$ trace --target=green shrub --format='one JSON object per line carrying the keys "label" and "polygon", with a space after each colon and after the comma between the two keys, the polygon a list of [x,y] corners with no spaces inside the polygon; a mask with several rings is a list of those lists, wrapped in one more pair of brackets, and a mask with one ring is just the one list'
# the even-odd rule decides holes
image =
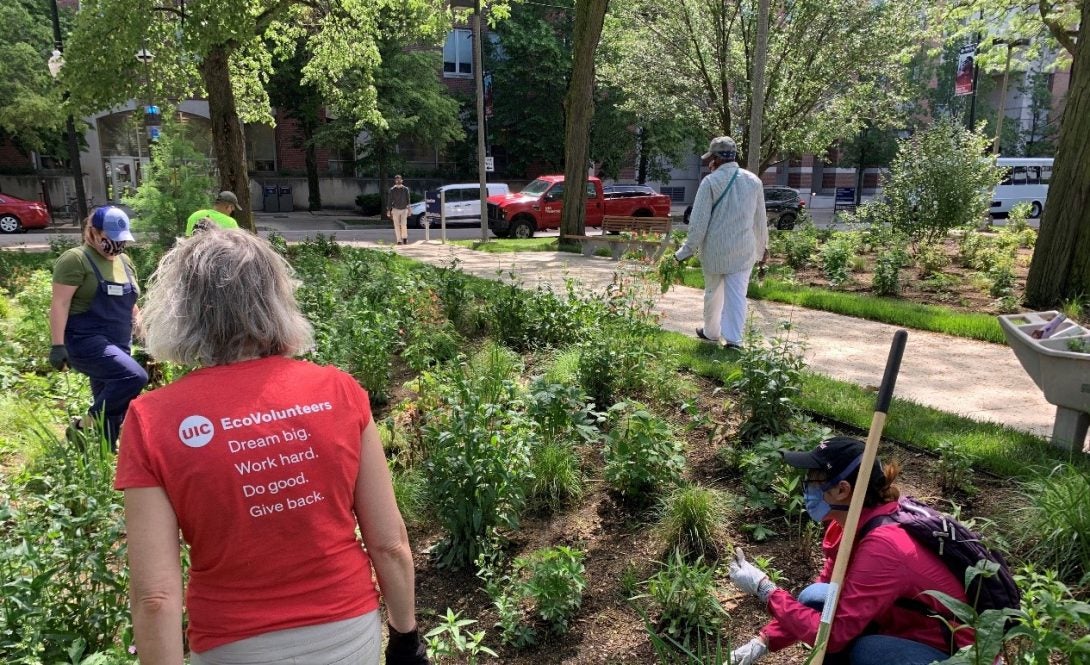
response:
{"label": "green shrub", "polygon": [[727,381],[730,388],[739,393],[739,403],[746,417],[746,421],[739,432],[743,439],[751,441],[769,434],[778,434],[789,430],[799,412],[794,400],[801,393],[802,381],[802,371],[805,365],[799,345],[789,339],[790,327],[785,325],[781,334],[767,342],[754,328],[747,331],[745,342],[738,358],[737,367],[728,377]]}
{"label": "green shrub", "polygon": [[654,416],[641,405],[634,403],[621,403],[612,408],[610,414],[614,424],[606,438],[604,480],[629,506],[642,507],[648,504],[655,496],[676,484],[684,467],[683,445],[675,437],[668,423]]}
{"label": "green shrub", "polygon": [[583,552],[564,546],[556,546],[537,550],[529,555],[516,558],[513,566],[515,585],[520,596],[531,601],[538,616],[546,622],[553,633],[567,632],[569,622],[582,604],[582,594],[586,584]]}
{"label": "green shrub", "polygon": [[900,258],[894,252],[884,251],[877,257],[872,282],[872,291],[878,296],[895,296],[899,295],[901,288],[899,277],[900,269]]}
{"label": "green shrub", "polygon": [[897,232],[907,236],[913,243],[937,241],[945,237],[951,229],[976,225],[988,211],[991,193],[1001,180],[1003,170],[997,167],[993,157],[981,158],[991,138],[964,128],[954,119],[943,117],[929,127],[900,142],[897,155],[891,163],[889,174],[883,178],[883,197],[864,205],[873,220],[888,224]]}
{"label": "green shrub", "polygon": [[802,495],[802,487],[796,493],[776,491],[776,487],[785,485],[787,479],[800,476],[798,472],[783,464],[782,452],[812,449],[831,432],[825,428],[807,426],[776,436],[764,436],[751,447],[739,453],[738,469],[742,472],[746,503],[751,509],[760,510],[780,509],[789,514],[795,513]]}
{"label": "green shrub", "polygon": [[850,261],[854,255],[854,243],[841,236],[837,236],[824,245],[820,251],[822,271],[832,286],[836,287],[849,280]]}
{"label": "green shrub", "polygon": [[486,633],[484,630],[470,633],[462,630],[478,622],[472,619],[462,619],[460,614],[448,608],[438,625],[423,636],[427,644],[427,653],[430,658],[437,659],[441,657],[464,658],[467,665],[477,665],[482,654],[497,657],[495,652],[483,644]]}
{"label": "green shrub", "polygon": [[616,321],[603,322],[595,329],[587,331],[587,338],[579,344],[580,353],[577,370],[579,384],[598,409],[605,410],[620,400],[645,394],[662,385],[654,382],[660,371],[665,350],[651,343],[649,331],[637,323]]}
{"label": "green shrub", "polygon": [[987,271],[987,276],[990,281],[989,294],[995,298],[1000,298],[1011,295],[1015,284],[1012,261],[1005,257],[997,262]]}
{"label": "green shrub", "polygon": [[1014,519],[1019,528],[1012,534],[1025,553],[1025,557],[1042,567],[1055,569],[1063,581],[1084,584],[1090,571],[1090,477],[1085,470],[1067,464],[1057,467],[1050,473],[1026,484],[1022,493],[1028,505]]}
{"label": "green shrub", "polygon": [[676,549],[689,560],[702,556],[714,561],[722,551],[733,551],[726,530],[727,521],[731,512],[728,495],[719,490],[693,485],[683,485],[659,501],[657,533],[668,549]]}
{"label": "green shrub", "polygon": [[915,253],[915,261],[920,271],[920,277],[926,277],[941,273],[949,264],[949,260],[945,253],[942,245],[937,243],[923,243],[918,246]]}
{"label": "green shrub", "polygon": [[787,232],[779,236],[783,239],[782,245],[786,264],[796,270],[804,268],[810,264],[811,258],[817,249],[817,237],[815,232],[804,229],[800,229],[793,232]]}
{"label": "green shrub", "polygon": [[1090,634],[1090,604],[1074,596],[1071,589],[1061,582],[1053,571],[1038,572],[1032,567],[1025,567],[1014,576],[1022,595],[1021,609],[1015,616],[1017,623],[1006,635],[1007,653],[1014,657],[1008,662],[1017,663],[1051,663],[1059,657],[1061,662],[1076,663],[1085,662],[1090,655],[1090,644],[1085,636]]}
{"label": "green shrub", "polygon": [[374,216],[382,214],[382,195],[378,193],[369,193],[367,194],[360,194],[356,196],[355,203],[364,216]]}
{"label": "green shrub", "polygon": [[115,459],[98,425],[78,448],[59,440],[39,425],[36,430],[43,452],[19,480],[0,489],[0,531],[4,544],[0,551],[0,580],[4,581],[0,602],[0,651],[6,662],[46,663],[78,662],[92,654],[112,651],[118,643],[131,641],[128,602],[129,581],[121,494],[112,489]]}
{"label": "green shrub", "polygon": [[936,466],[938,477],[939,486],[945,494],[962,493],[969,495],[976,493],[976,488],[973,483],[972,459],[958,445],[948,442],[941,442],[936,449],[940,459]]}
{"label": "green shrub", "polygon": [[722,629],[728,615],[718,599],[715,567],[708,565],[701,559],[689,564],[679,552],[674,552],[661,569],[647,581],[647,595],[655,604],[660,612],[656,627],[658,633],[686,645],[714,636]]}
{"label": "green shrub", "polygon": [[996,253],[989,239],[971,228],[967,228],[962,234],[958,242],[960,263],[965,267],[978,270],[985,270],[992,265],[995,259]]}
{"label": "green shrub", "polygon": [[473,564],[498,536],[498,529],[516,529],[525,500],[525,477],[530,461],[529,426],[518,411],[517,388],[510,380],[502,384],[502,394],[491,393],[480,381],[472,381],[464,368],[456,368],[451,375],[451,393],[440,398],[446,403],[441,411],[430,415],[424,430],[428,459],[425,464],[432,510],[446,535],[436,549],[440,566],[460,568]]}
{"label": "green shrub", "polygon": [[585,394],[578,385],[555,383],[539,378],[531,383],[527,398],[527,415],[536,425],[539,439],[545,443],[568,442],[588,442],[596,440],[599,436],[599,432],[595,424],[598,418],[592,410]]}
{"label": "green shrub", "polygon": [[48,320],[48,314],[52,298],[52,275],[44,270],[38,270],[27,276],[22,288],[14,297],[15,312],[17,316],[11,330],[11,336],[5,340],[5,347],[9,347],[2,353],[18,363],[21,372],[43,372],[52,371],[47,361],[51,345],[51,335]]}
{"label": "green shrub", "polygon": [[213,163],[199,151],[191,137],[194,127],[174,121],[174,113],[165,109],[163,130],[152,154],[150,166],[135,194],[124,199],[124,203],[132,207],[135,212],[133,227],[142,235],[141,240],[148,240],[147,234],[154,234],[154,241],[162,247],[170,247],[177,237],[183,236],[189,216],[198,210],[211,207],[213,196]]}
{"label": "green shrub", "polygon": [[514,284],[503,284],[488,300],[484,314],[493,337],[499,342],[519,352],[548,347],[560,348],[584,337],[584,328],[593,323],[595,307],[574,295],[573,286],[569,286],[569,297],[562,298],[543,285],[535,290],[525,290]]}

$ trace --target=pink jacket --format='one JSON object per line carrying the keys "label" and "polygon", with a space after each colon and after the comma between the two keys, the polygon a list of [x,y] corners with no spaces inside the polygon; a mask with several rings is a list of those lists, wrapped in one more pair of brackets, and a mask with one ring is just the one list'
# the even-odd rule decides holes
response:
{"label": "pink jacket", "polygon": [[[828,647],[828,653],[839,653],[864,632],[895,636],[925,644],[944,651],[949,650],[948,633],[939,619],[893,604],[899,599],[914,599],[948,616],[940,603],[923,591],[937,590],[966,602],[963,585],[935,554],[919,545],[897,524],[878,526],[861,540],[857,539],[841,591]],[[768,608],[774,619],[761,630],[773,652],[798,642],[815,643],[821,613],[801,604],[788,592],[778,588],[769,598]],[[829,522],[822,544],[825,561],[817,582],[828,582],[831,576],[843,528],[837,522]],[[899,504],[891,502],[883,505],[863,509],[859,522],[861,528],[871,517],[893,513]],[[954,636],[958,649],[973,642],[973,631],[965,629],[956,632]]]}

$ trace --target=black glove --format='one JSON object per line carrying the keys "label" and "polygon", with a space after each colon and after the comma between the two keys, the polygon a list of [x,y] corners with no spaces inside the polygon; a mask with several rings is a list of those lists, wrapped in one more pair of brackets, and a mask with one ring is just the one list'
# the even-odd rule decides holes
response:
{"label": "black glove", "polygon": [[389,638],[386,650],[386,665],[429,665],[425,643],[420,640],[419,634],[416,628],[406,633],[401,633],[395,630],[392,626],[388,626],[389,632]]}
{"label": "black glove", "polygon": [[49,355],[49,364],[58,370],[65,370],[68,366],[68,355],[64,344],[56,344],[51,346],[51,349]]}

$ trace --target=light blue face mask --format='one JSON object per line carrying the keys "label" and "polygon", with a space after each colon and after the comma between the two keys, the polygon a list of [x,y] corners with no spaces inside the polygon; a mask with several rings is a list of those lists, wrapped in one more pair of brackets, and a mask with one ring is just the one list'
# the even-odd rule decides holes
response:
{"label": "light blue face mask", "polygon": [[824,493],[837,486],[839,482],[847,478],[861,464],[862,456],[858,457],[836,477],[820,485],[813,482],[807,482],[804,486],[804,496],[806,511],[815,522],[822,522],[832,509],[847,510],[849,506],[840,504],[834,505],[830,504],[824,500]]}

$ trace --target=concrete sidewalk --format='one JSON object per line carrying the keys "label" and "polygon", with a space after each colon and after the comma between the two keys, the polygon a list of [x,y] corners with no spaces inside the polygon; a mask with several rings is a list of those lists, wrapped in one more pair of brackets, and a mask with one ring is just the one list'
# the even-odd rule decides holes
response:
{"label": "concrete sidewalk", "polygon": [[[896,388],[896,395],[930,407],[984,421],[996,422],[1047,438],[1051,433],[1055,408],[1047,402],[1007,346],[958,338],[936,333],[910,330],[906,350]],[[750,301],[750,318],[764,334],[774,334],[782,322],[789,321],[805,346],[805,358],[812,371],[865,386],[876,386],[881,380],[895,326],[775,302]],[[514,254],[487,254],[449,245],[417,243],[395,248],[401,255],[435,265],[444,265],[456,258],[462,271],[487,279],[508,279],[509,272],[529,288],[543,283],[562,290],[566,278],[572,278],[598,292],[613,281],[614,272],[631,270],[636,267],[604,258],[552,252],[530,252]],[[703,291],[678,285],[662,296],[655,285],[656,310],[663,315],[662,328],[695,336],[694,329],[702,325]]]}

